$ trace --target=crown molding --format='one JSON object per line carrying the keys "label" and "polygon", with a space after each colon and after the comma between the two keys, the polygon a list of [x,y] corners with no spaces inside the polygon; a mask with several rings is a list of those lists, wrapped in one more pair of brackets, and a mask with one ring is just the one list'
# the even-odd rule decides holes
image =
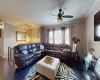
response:
{"label": "crown molding", "polygon": [[[14,17],[12,17],[2,13],[0,13],[0,20],[1,20],[5,23],[9,23],[13,25],[15,25],[19,27],[28,28],[26,29],[31,28],[35,26],[38,27],[39,25],[34,23],[34,22],[27,21],[26,19],[22,19]],[[21,25],[22,25],[22,26],[21,27]]]}
{"label": "crown molding", "polygon": [[86,14],[84,17],[86,17],[84,18],[88,17],[88,15],[92,12],[95,7],[100,1],[100,0],[96,0],[90,9]]}
{"label": "crown molding", "polygon": [[[85,20],[84,18],[80,19],[74,20],[73,21],[66,23],[66,25],[68,25],[81,22]],[[65,24],[64,24],[64,25],[65,25]]]}

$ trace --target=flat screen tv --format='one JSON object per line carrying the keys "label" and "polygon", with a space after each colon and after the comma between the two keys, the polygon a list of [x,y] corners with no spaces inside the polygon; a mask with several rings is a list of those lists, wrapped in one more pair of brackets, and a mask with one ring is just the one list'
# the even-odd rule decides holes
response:
{"label": "flat screen tv", "polygon": [[98,11],[94,16],[94,41],[100,41],[100,11]]}

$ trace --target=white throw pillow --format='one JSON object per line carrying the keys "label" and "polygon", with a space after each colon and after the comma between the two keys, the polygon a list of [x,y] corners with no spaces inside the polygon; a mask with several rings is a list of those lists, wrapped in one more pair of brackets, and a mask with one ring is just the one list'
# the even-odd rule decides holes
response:
{"label": "white throw pillow", "polygon": [[40,45],[40,50],[44,50],[44,46],[42,45]]}
{"label": "white throw pillow", "polygon": [[92,59],[93,55],[89,53],[88,53],[86,57],[85,56],[85,60],[88,64],[91,60],[92,62]]}

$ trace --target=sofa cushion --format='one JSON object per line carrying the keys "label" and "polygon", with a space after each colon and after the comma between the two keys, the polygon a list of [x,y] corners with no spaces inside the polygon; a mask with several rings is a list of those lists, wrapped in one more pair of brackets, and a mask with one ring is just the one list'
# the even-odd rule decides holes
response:
{"label": "sofa cushion", "polygon": [[35,44],[31,44],[31,47],[34,48],[37,46]]}
{"label": "sofa cushion", "polygon": [[40,43],[35,43],[36,46],[40,46],[42,44]]}
{"label": "sofa cushion", "polygon": [[36,52],[32,54],[35,56],[36,56],[42,53],[40,52],[42,51],[36,51]]}
{"label": "sofa cushion", "polygon": [[25,56],[25,61],[27,61],[33,58],[34,54],[33,56],[33,53],[29,53],[29,55]]}
{"label": "sofa cushion", "polygon": [[27,44],[21,44],[17,46],[18,53],[19,52],[23,50],[27,50],[28,48],[27,49]]}
{"label": "sofa cushion", "polygon": [[70,49],[66,49],[68,48],[64,49],[63,50],[64,54],[65,53],[70,51]]}
{"label": "sofa cushion", "polygon": [[40,46],[36,46],[37,51],[40,51]]}
{"label": "sofa cushion", "polygon": [[32,48],[31,44],[27,44],[29,54],[30,53],[32,53]]}
{"label": "sofa cushion", "polygon": [[24,54],[22,55],[27,56],[29,52],[27,51],[29,50],[23,50],[19,52],[21,53],[19,54]]}
{"label": "sofa cushion", "polygon": [[28,49],[28,52],[31,53],[34,51],[32,49]]}
{"label": "sofa cushion", "polygon": [[31,49],[32,48],[31,44],[27,44],[28,49]]}
{"label": "sofa cushion", "polygon": [[34,54],[37,50],[37,48],[33,48],[32,51]]}

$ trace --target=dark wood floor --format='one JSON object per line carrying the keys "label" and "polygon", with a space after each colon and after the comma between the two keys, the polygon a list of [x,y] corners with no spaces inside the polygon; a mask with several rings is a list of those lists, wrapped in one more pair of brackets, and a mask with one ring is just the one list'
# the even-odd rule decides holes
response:
{"label": "dark wood floor", "polygon": [[[8,62],[7,60],[0,57],[0,80],[24,80],[27,74],[34,64],[31,65],[21,70],[15,70],[13,65]],[[81,68],[79,64],[78,62],[78,64],[74,62],[75,64],[72,63],[72,65],[67,65],[75,72],[77,79],[78,80],[83,80],[82,77],[82,73]]]}
{"label": "dark wood floor", "polygon": [[[77,80],[84,80],[83,76],[82,75],[82,70],[80,62],[75,62],[77,61],[71,63],[70,61],[71,64],[68,64],[66,63],[74,72],[76,74]],[[26,76],[29,71],[33,66],[33,65],[36,63],[32,64],[31,65],[27,67],[22,70],[17,70],[15,74],[15,80],[24,80]]]}
{"label": "dark wood floor", "polygon": [[10,64],[7,60],[2,58],[1,56],[0,58],[0,80],[14,80],[15,78],[15,73],[14,66]]}

